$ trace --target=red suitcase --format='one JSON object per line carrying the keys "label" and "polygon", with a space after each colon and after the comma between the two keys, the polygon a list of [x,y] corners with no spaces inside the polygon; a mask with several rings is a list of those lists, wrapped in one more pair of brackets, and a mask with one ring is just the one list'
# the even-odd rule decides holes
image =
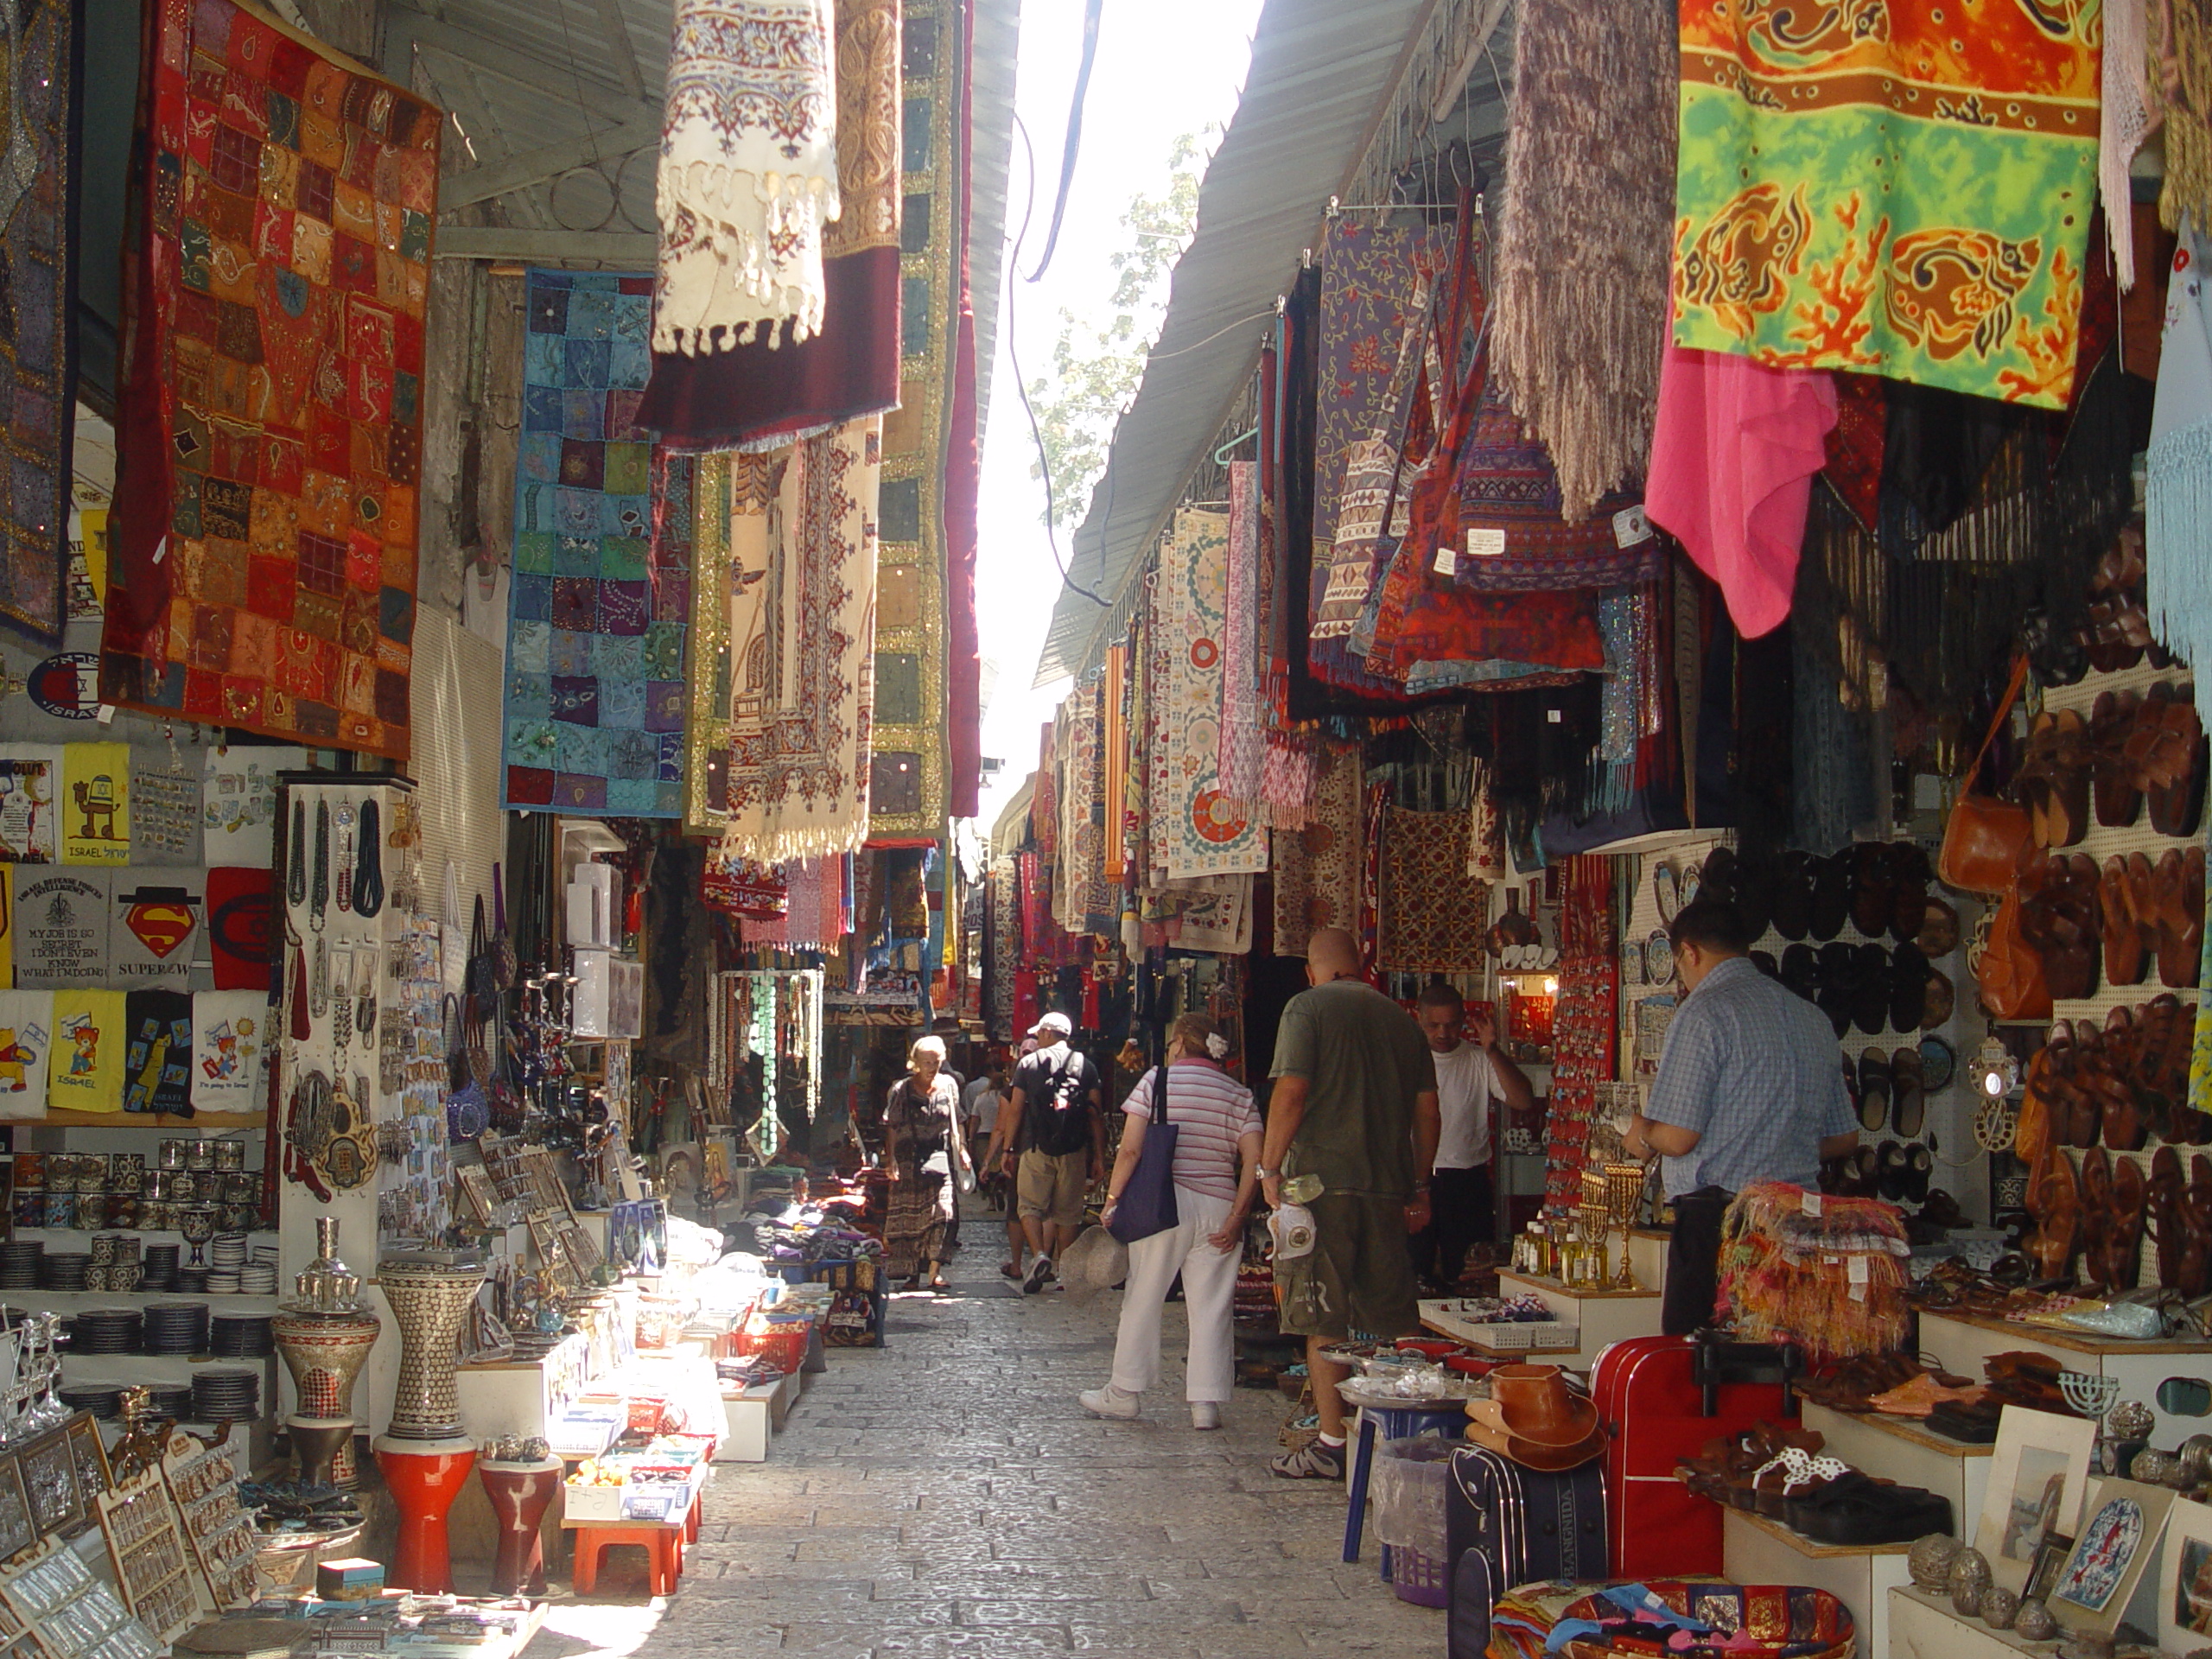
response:
{"label": "red suitcase", "polygon": [[1609,1435],[1605,1478],[1611,1517],[1610,1568],[1616,1579],[1637,1580],[1716,1578],[1723,1572],[1722,1510],[1715,1502],[1690,1492],[1674,1473],[1679,1459],[1697,1454],[1707,1441],[1796,1414],[1787,1381],[1796,1369],[1795,1350],[1708,1340],[1702,1354],[1694,1338],[1660,1336],[1622,1341],[1602,1350],[1592,1370],[1592,1395]]}

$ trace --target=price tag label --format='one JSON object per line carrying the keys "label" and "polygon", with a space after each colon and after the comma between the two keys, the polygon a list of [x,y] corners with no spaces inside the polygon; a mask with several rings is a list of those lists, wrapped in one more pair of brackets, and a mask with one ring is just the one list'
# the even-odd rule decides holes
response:
{"label": "price tag label", "polygon": [[1448,543],[1440,543],[1436,550],[1433,563],[1433,569],[1439,575],[1452,576],[1456,573],[1458,556],[1454,549]]}
{"label": "price tag label", "polygon": [[1808,1192],[1803,1195],[1802,1205],[1802,1211],[1806,1216],[1817,1218],[1823,1215],[1824,1196],[1816,1192]]}
{"label": "price tag label", "polygon": [[1653,528],[1644,508],[1639,505],[1621,511],[1613,515],[1611,521],[1618,546],[1624,549],[1636,545],[1650,538],[1653,533]]}
{"label": "price tag label", "polygon": [[1469,528],[1467,534],[1467,551],[1471,557],[1502,557],[1506,550],[1506,533],[1502,528]]}

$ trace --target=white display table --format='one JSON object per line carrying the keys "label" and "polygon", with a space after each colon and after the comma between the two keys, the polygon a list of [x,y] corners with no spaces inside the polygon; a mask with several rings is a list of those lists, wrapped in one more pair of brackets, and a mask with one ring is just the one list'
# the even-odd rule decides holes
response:
{"label": "white display table", "polygon": [[[1872,1659],[1890,1659],[1890,1590],[1910,1581],[1907,1562],[1910,1543],[1869,1547],[1828,1546],[1808,1540],[1780,1523],[1757,1514],[1728,1508],[1724,1521],[1724,1577],[1737,1584],[1800,1586],[1825,1590],[1836,1596],[1852,1612],[1859,1638],[1858,1651]],[[1963,1659],[1956,1652],[1926,1655],[1924,1659]]]}
{"label": "white display table", "polygon": [[1936,1357],[1947,1370],[1977,1380],[1984,1376],[1986,1359],[2001,1352],[2031,1351],[2048,1354],[2069,1370],[2116,1377],[2120,1384],[2119,1399],[2140,1401],[2157,1414],[2152,1444],[2171,1447],[2203,1427],[2203,1419],[2171,1416],[2157,1405],[2158,1384],[2172,1375],[2212,1378],[2212,1344],[2199,1342],[2133,1342],[2069,1333],[1977,1314],[1929,1310],[1920,1313],[1920,1349]]}
{"label": "white display table", "polygon": [[1580,1334],[1574,1348],[1560,1362],[1574,1370],[1586,1369],[1605,1348],[1621,1340],[1658,1335],[1661,1328],[1662,1300],[1659,1289],[1642,1287],[1629,1290],[1571,1290],[1560,1281],[1501,1270],[1499,1295],[1507,1299],[1533,1294],[1552,1307],[1558,1319],[1574,1327]]}

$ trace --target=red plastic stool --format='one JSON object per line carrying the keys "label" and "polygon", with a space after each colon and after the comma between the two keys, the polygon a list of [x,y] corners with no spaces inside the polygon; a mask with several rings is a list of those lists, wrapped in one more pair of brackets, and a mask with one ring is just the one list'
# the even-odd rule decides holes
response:
{"label": "red plastic stool", "polygon": [[624,1524],[573,1528],[574,1588],[578,1596],[588,1594],[595,1588],[601,1551],[613,1545],[639,1545],[645,1549],[648,1560],[650,1594],[661,1595],[675,1594],[682,1568],[682,1527],[652,1524]]}

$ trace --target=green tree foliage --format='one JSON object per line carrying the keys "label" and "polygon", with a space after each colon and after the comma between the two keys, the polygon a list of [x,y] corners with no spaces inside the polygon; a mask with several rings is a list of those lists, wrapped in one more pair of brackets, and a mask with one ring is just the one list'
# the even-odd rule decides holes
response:
{"label": "green tree foliage", "polygon": [[1053,518],[1063,526],[1078,522],[1086,515],[1090,490],[1103,472],[1116,421],[1138,390],[1166,303],[1169,276],[1194,229],[1199,183],[1205,166],[1198,134],[1185,134],[1171,148],[1167,188],[1157,195],[1135,194],[1120,220],[1128,245],[1109,257],[1116,281],[1109,300],[1111,317],[1102,326],[1081,320],[1063,308],[1049,375],[1034,378],[1028,389],[1043,442],[1044,463],[1031,462],[1033,478],[1049,477]]}

